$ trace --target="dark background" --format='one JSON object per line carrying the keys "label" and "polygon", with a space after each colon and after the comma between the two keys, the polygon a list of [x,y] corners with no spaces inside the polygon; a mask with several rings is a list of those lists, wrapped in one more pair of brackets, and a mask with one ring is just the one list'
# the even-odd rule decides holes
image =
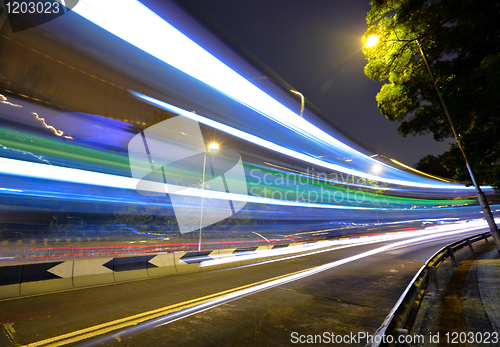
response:
{"label": "dark background", "polygon": [[201,21],[224,37],[236,41],[246,48],[320,109],[347,133],[373,151],[412,165],[427,154],[439,155],[449,148],[447,142],[437,143],[430,135],[404,138],[397,132],[398,123],[387,120],[377,109],[375,97],[382,84],[368,79],[362,71],[366,61],[361,51],[362,45],[361,37],[367,28],[365,18],[371,7],[368,0],[176,0],[177,3],[192,13]]}

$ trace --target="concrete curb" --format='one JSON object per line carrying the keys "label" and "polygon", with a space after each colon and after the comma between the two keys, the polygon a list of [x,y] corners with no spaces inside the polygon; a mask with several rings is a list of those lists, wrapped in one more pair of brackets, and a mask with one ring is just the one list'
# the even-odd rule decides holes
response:
{"label": "concrete curb", "polygon": [[309,252],[312,244],[315,250],[325,249],[332,246],[330,242],[299,243],[290,244],[257,246],[259,247],[222,249],[196,252],[181,252],[139,255],[124,257],[109,257],[82,259],[15,265],[0,267],[0,300],[5,299],[99,285],[103,285],[126,281],[182,274],[234,267],[283,258],[292,255],[303,254]]}

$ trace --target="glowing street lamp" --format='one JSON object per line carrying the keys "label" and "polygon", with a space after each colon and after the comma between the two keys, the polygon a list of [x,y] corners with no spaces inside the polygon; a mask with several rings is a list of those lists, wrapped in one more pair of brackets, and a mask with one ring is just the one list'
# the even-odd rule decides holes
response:
{"label": "glowing street lamp", "polygon": [[372,166],[372,172],[376,174],[380,173],[382,169],[382,166],[378,164],[376,164]]}
{"label": "glowing street lamp", "polygon": [[[205,184],[206,160],[207,156],[207,152],[205,152],[204,155],[203,171],[202,180],[202,189],[201,206],[200,217],[199,238],[199,244],[198,251],[202,250],[201,249],[202,230],[203,220],[203,213],[204,197],[203,193]],[[213,142],[208,145],[208,153],[212,153],[211,154],[215,153],[220,149],[219,144]]]}
{"label": "glowing street lamp", "polygon": [[377,44],[379,40],[379,36],[377,35],[371,35],[371,36],[367,38],[365,45],[365,46],[369,47],[373,47]]}
{"label": "glowing street lamp", "polygon": [[214,142],[213,142],[209,144],[208,148],[208,152],[215,152],[219,150],[219,144],[218,144]]}

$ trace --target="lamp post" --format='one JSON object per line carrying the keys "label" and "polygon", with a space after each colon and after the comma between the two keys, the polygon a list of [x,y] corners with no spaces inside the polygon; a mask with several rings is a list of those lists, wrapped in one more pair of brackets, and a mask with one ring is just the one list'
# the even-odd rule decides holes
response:
{"label": "lamp post", "polygon": [[301,105],[300,116],[303,117],[304,105],[304,98],[303,94],[295,90],[289,90],[293,93],[300,96],[301,98]]}
{"label": "lamp post", "polygon": [[[475,188],[478,201],[484,213],[497,250],[500,255],[500,235],[499,230],[496,224],[488,202],[477,181],[473,170],[469,162],[466,154],[460,142],[460,136],[457,132],[447,106],[438,86],[431,67],[429,63],[426,55],[418,39],[411,40],[400,40],[402,41],[415,42],[423,59],[424,63],[426,67],[435,90],[438,96],[448,120],[455,139],[464,159],[465,163],[473,184]],[[378,43],[379,39],[377,35],[372,35],[367,40],[365,44],[369,47],[373,47]]]}
{"label": "lamp post", "polygon": [[[201,206],[200,217],[199,238],[199,242],[198,251],[202,250],[201,249],[202,230],[203,220],[203,212],[204,198],[203,191],[204,193],[205,180],[206,164],[207,152],[205,152],[204,155],[203,171],[202,180],[202,189]],[[214,153],[218,151],[220,146],[216,143],[210,143],[208,147],[208,153]]]}

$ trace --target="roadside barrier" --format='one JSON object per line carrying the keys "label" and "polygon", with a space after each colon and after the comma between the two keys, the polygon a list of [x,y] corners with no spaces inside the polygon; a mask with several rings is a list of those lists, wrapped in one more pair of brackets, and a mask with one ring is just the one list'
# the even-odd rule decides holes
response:
{"label": "roadside barrier", "polygon": [[[190,244],[182,250],[170,244],[160,245],[111,245],[78,247],[84,250],[86,254],[76,254],[66,247],[50,247],[50,254],[44,254],[43,259],[39,253],[30,254],[30,259],[42,258],[45,262],[0,266],[0,300],[4,299],[107,284],[128,281],[236,267],[303,256],[311,253],[331,250],[337,247],[356,243],[362,239],[366,242],[379,242],[380,235],[367,234],[328,240],[305,240],[301,242],[275,243],[279,240],[270,240],[265,244],[235,247],[234,243],[225,243],[226,248],[196,251],[192,247],[199,247],[199,244]],[[30,252],[47,252],[44,248],[39,249],[30,249]],[[386,233],[398,239],[401,233]]]}
{"label": "roadside barrier", "polygon": [[[375,333],[372,340],[365,346],[374,347],[382,347],[403,346],[396,341],[404,340],[399,336],[407,336],[413,327],[422,300],[426,292],[438,293],[439,289],[436,272],[437,268],[449,257],[454,267],[458,266],[455,256],[455,252],[467,246],[471,252],[474,253],[473,243],[480,241],[485,241],[488,245],[488,239],[491,235],[489,231],[460,240],[445,246],[428,259],[411,281],[403,293],[382,324]],[[393,341],[393,343],[388,342]]]}
{"label": "roadside barrier", "polygon": [[92,257],[86,258],[4,266],[0,267],[0,299],[4,299],[52,292],[113,283],[157,277],[191,273],[195,272],[234,267],[283,258],[295,254],[307,253],[313,243],[316,249],[325,249],[331,247],[331,243],[327,242],[299,243],[275,245],[265,245],[253,247],[234,248],[188,252],[167,252],[135,254],[130,256],[106,257]]}

